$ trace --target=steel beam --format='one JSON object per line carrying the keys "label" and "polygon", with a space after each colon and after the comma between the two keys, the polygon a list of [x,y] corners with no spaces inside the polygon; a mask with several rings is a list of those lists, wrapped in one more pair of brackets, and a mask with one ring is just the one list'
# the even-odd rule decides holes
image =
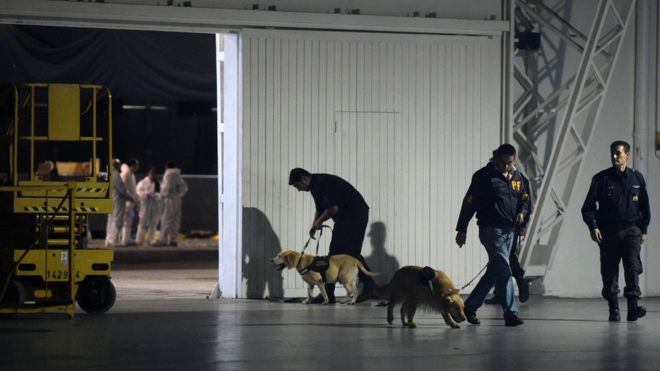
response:
{"label": "steel beam", "polygon": [[[636,0],[625,0],[624,13],[619,13],[611,0],[598,0],[589,34],[583,34],[555,11],[544,4],[542,0],[515,0],[520,10],[516,11],[516,18],[521,26],[529,27],[536,22],[568,45],[581,52],[581,59],[574,76],[569,78],[546,97],[539,96],[537,92],[529,90],[527,81],[531,81],[534,88],[542,82],[531,77],[525,78],[527,74],[520,65],[514,64],[516,78],[524,90],[516,100],[514,121],[510,123],[515,133],[514,137],[520,147],[529,153],[524,168],[540,185],[536,193],[535,210],[530,221],[527,238],[523,247],[521,260],[531,276],[542,277],[553,258],[553,244],[557,242],[563,219],[576,179],[574,175],[564,179],[560,175],[569,170],[579,172],[582,161],[595,126],[614,66],[618,57],[621,44],[635,8]],[[543,148],[542,143],[536,143],[560,111],[564,113],[551,140],[549,154],[538,153],[538,148]],[[575,142],[570,151],[566,153],[568,136]],[[578,131],[575,125],[578,116],[585,125]],[[540,239],[550,233],[549,243],[542,243]],[[547,249],[541,254],[533,254],[536,248]],[[546,66],[548,76],[552,75],[551,66]],[[533,256],[543,256],[543,262]],[[614,19],[614,24],[605,22]],[[588,116],[579,116],[588,111]],[[575,41],[576,36],[581,42]]]}

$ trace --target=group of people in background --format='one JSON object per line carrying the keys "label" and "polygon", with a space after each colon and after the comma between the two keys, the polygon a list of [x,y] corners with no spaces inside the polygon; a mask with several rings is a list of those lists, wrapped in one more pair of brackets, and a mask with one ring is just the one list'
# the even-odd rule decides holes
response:
{"label": "group of people in background", "polygon": [[[181,171],[171,161],[167,165],[161,182],[158,181],[158,173],[156,167],[151,167],[146,175],[141,181],[136,183],[135,173],[139,168],[139,162],[133,158],[122,164],[119,159],[113,159],[109,175],[112,183],[113,213],[108,216],[105,245],[109,247],[114,246],[133,246],[137,245],[160,246],[176,246],[181,222],[182,199],[188,190],[187,184],[181,175]],[[131,238],[133,222],[138,215],[138,227],[135,241]],[[160,240],[156,241],[156,232],[160,222]]]}

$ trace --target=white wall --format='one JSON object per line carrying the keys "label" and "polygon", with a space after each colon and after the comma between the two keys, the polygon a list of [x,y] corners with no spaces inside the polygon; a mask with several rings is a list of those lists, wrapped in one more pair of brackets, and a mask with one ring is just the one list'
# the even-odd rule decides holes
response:
{"label": "white wall", "polygon": [[611,78],[609,91],[603,102],[602,112],[582,163],[582,167],[564,220],[554,259],[548,269],[544,282],[546,295],[577,297],[600,297],[601,285],[599,266],[599,247],[591,241],[588,230],[582,219],[580,210],[590,184],[592,176],[597,172],[612,165],[609,158],[609,145],[613,140],[621,139],[632,143],[632,132],[634,113],[634,29],[628,33],[622,49],[620,58]]}
{"label": "white wall", "polygon": [[[313,201],[308,193],[299,193],[287,185],[289,169],[302,166],[313,172],[327,172],[344,177],[362,193],[370,207],[370,224],[376,222],[385,227],[384,251],[377,251],[377,236],[367,235],[362,254],[373,259],[373,268],[389,278],[398,267],[411,264],[432,266],[446,271],[457,284],[465,283],[484,266],[486,256],[476,237],[476,227],[473,222],[467,247],[461,250],[453,243],[454,229],[462,201],[473,172],[482,166],[499,143],[500,39],[483,37],[388,35],[326,32],[246,31],[243,35],[244,111],[243,202],[244,206],[243,235],[245,281],[243,295],[255,298],[275,291],[288,297],[305,295],[303,283],[294,270],[279,275],[267,261],[283,249],[302,249],[313,215]],[[330,235],[325,235],[319,254],[326,254]]]}
{"label": "white wall", "polygon": [[650,11],[649,29],[647,33],[649,37],[648,69],[649,73],[648,79],[649,83],[649,114],[646,143],[647,147],[647,159],[645,176],[648,186],[651,205],[652,220],[649,229],[648,240],[643,247],[643,253],[645,257],[645,271],[646,295],[660,296],[660,246],[660,151],[656,152],[655,147],[656,136],[660,134],[660,99],[658,81],[660,73],[660,60],[659,56],[660,48],[660,6],[655,0],[655,12]]}
{"label": "white wall", "polygon": [[[231,9],[252,9],[252,4],[259,4],[261,11],[274,4],[278,11],[320,13],[332,13],[335,8],[341,8],[343,14],[352,9],[360,9],[360,13],[364,15],[397,16],[404,16],[411,15],[415,11],[419,11],[421,16],[431,12],[436,12],[438,17],[447,18],[472,19],[489,19],[493,16],[500,20],[501,8],[501,0],[463,0],[459,2],[455,1],[419,0],[400,1],[394,0],[338,0],[320,1],[298,0],[270,0],[266,1],[254,0],[191,0],[193,7],[205,7]],[[165,5],[168,0],[104,0],[105,3],[152,5]],[[174,7],[185,0],[173,0]]]}
{"label": "white wall", "polygon": [[[567,216],[564,220],[554,259],[549,267],[543,283],[546,295],[552,295],[568,297],[600,297],[601,281],[599,270],[599,253],[597,245],[593,243],[589,237],[588,231],[581,218],[580,209],[590,183],[593,174],[611,165],[609,158],[609,143],[620,138],[634,145],[633,136],[635,98],[635,26],[633,22],[625,38],[619,59],[612,76],[608,93],[603,102],[601,115],[586,153],[575,189],[567,210]],[[660,272],[656,269],[660,264],[660,256],[656,247],[660,239],[660,228],[657,227],[657,216],[650,226],[648,242],[643,246],[642,256],[645,272],[640,281],[644,295],[660,295]],[[646,175],[652,206],[652,214],[660,205],[660,161],[654,156],[651,144],[653,137],[649,135],[647,146],[649,156],[648,169]],[[588,26],[593,14],[588,10],[589,2],[576,2],[569,8],[570,18],[581,17],[577,22]],[[620,273],[620,285],[623,289],[623,271]],[[655,128],[650,126],[648,134],[654,134]],[[655,122],[651,121],[647,125],[655,127]]]}

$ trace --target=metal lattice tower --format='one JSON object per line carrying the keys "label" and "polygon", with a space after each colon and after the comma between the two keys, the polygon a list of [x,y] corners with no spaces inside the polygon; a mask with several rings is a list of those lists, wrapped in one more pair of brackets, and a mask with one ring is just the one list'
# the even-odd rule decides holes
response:
{"label": "metal lattice tower", "polygon": [[[593,0],[595,13],[588,33],[581,32],[579,25],[574,25],[559,14],[567,11],[567,1],[559,1],[551,7],[542,0],[515,0],[515,26],[517,35],[539,31],[543,37],[543,50],[513,49],[513,118],[510,129],[519,148],[520,161],[533,186],[535,198],[535,209],[529,224],[521,258],[529,277],[543,277],[553,258],[555,246],[558,240],[567,204],[571,199],[583,158],[597,122],[603,99],[607,92],[611,75],[619,55],[624,36],[635,10],[636,0]],[[567,70],[573,60],[580,60],[573,75],[568,76]]]}

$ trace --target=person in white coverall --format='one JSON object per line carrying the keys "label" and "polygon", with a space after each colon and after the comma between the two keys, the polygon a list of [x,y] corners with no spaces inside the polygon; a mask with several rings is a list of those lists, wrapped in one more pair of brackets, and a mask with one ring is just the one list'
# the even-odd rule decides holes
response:
{"label": "person in white coverall", "polygon": [[123,222],[126,202],[131,199],[131,195],[127,191],[124,183],[121,178],[119,170],[120,170],[121,163],[119,159],[113,159],[111,168],[110,169],[110,174],[112,185],[112,193],[113,213],[108,215],[108,219],[106,229],[105,247],[110,247],[117,244],[120,230],[123,225]]}
{"label": "person in white coverall", "polygon": [[121,241],[123,245],[136,245],[135,241],[131,241],[131,232],[134,219],[136,215],[136,210],[138,197],[137,197],[135,173],[139,167],[139,162],[135,159],[129,159],[126,163],[121,165],[121,177],[126,187],[126,191],[131,195],[131,199],[126,201],[126,205],[125,210],[123,224]]}
{"label": "person in white coverall", "polygon": [[182,198],[188,190],[187,184],[182,178],[180,169],[176,168],[174,163],[171,162],[166,165],[166,170],[163,177],[160,194],[163,208],[163,213],[161,219],[161,239],[167,246],[177,246],[177,238],[179,231],[181,219]]}
{"label": "person in white coverall", "polygon": [[154,242],[154,236],[159,222],[160,214],[160,186],[158,180],[156,179],[157,171],[155,167],[151,167],[146,177],[139,182],[136,188],[139,201],[139,222],[136,240],[138,245],[152,245]]}

